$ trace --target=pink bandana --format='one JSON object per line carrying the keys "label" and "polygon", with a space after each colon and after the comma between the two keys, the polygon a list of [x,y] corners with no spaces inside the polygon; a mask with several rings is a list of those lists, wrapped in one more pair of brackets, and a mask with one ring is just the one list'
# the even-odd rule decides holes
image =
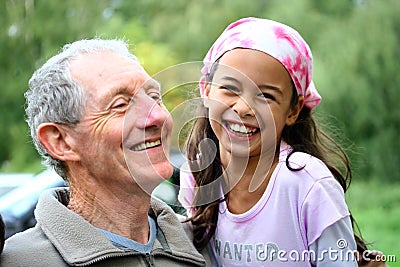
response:
{"label": "pink bandana", "polygon": [[250,17],[241,19],[229,25],[215,42],[212,46],[203,60],[204,66],[201,71],[202,75],[200,82],[200,91],[202,96],[204,96],[205,80],[205,75],[208,74],[213,63],[221,57],[227,51],[237,48],[247,48],[261,51],[270,55],[279,61],[286,69],[290,75],[299,96],[304,96],[305,102],[305,106],[312,109],[318,105],[321,100],[321,96],[318,93],[312,81],[312,70],[313,66],[311,50],[307,44],[297,31],[283,24],[270,20]]}

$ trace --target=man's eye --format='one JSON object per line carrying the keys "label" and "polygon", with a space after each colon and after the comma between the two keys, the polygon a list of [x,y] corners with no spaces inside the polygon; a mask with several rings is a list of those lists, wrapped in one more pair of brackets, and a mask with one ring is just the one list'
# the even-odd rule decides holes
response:
{"label": "man's eye", "polygon": [[112,105],[113,110],[114,109],[125,109],[129,104],[129,102],[128,101],[124,99],[121,99],[117,101]]}
{"label": "man's eye", "polygon": [[149,96],[154,100],[158,102],[162,102],[162,99],[160,94],[158,93],[150,93]]}

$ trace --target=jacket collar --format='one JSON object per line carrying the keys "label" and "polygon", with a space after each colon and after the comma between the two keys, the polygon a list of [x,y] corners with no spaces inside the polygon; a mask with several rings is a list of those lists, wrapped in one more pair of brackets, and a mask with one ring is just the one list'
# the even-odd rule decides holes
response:
{"label": "jacket collar", "polygon": [[[120,249],[114,246],[105,235],[96,230],[96,228],[77,214],[66,208],[69,201],[69,188],[58,188],[45,191],[40,197],[35,213],[36,220],[47,237],[53,244],[67,263],[71,265],[85,265],[100,260],[105,257],[141,254],[137,252]],[[149,214],[155,218],[160,230],[157,235],[157,239],[153,247],[153,253],[157,251],[165,252],[173,256],[181,257],[185,257],[196,262],[205,263],[202,257],[196,250],[186,235],[181,224],[170,207],[164,203],[156,199],[152,199]]]}

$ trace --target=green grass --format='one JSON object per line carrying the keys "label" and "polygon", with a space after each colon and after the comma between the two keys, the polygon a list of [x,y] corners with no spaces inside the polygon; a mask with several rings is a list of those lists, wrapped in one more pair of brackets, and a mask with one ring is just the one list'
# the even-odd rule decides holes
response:
{"label": "green grass", "polygon": [[377,181],[370,181],[366,182],[360,181],[353,181],[347,194],[347,202],[353,215],[357,222],[363,236],[366,241],[372,243],[369,248],[380,250],[386,255],[396,255],[396,262],[386,262],[391,267],[400,267],[400,183],[390,184],[380,183]]}

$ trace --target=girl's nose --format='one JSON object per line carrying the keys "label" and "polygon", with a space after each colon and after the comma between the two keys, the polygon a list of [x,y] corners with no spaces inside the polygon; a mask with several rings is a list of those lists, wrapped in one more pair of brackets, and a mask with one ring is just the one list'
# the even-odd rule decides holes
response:
{"label": "girl's nose", "polygon": [[254,112],[249,103],[245,98],[238,96],[235,102],[233,103],[232,108],[240,117],[250,116],[254,116]]}

